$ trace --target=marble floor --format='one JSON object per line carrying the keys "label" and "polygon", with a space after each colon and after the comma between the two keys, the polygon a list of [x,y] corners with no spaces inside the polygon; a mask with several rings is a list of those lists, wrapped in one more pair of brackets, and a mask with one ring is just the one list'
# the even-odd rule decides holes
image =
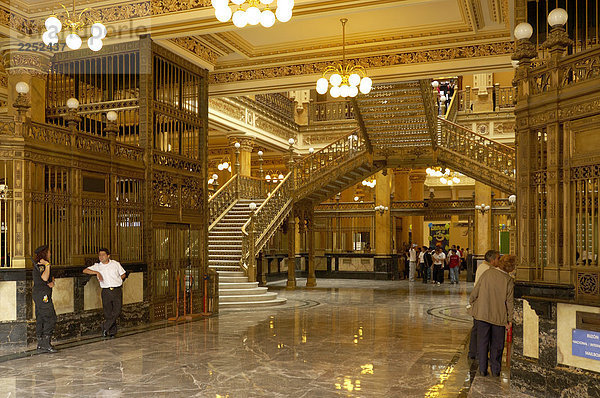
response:
{"label": "marble floor", "polygon": [[57,354],[46,354],[0,362],[0,397],[229,397],[452,397],[467,396],[472,376],[464,351],[471,320],[464,309],[472,284],[437,286],[418,282],[321,279],[317,288],[286,290],[284,281],[269,286],[288,300],[286,306],[247,311],[228,310],[212,318],[123,336],[119,338],[63,347]]}

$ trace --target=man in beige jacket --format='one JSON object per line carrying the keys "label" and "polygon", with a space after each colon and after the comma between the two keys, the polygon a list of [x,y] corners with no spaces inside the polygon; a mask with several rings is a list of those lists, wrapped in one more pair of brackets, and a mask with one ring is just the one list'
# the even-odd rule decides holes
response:
{"label": "man in beige jacket", "polygon": [[[499,251],[495,250],[488,250],[484,256],[484,260],[477,268],[475,276],[474,286],[476,286],[482,274],[489,269],[497,267],[500,256]],[[474,361],[477,357],[477,333],[476,322],[473,318],[473,326],[471,332],[471,336],[470,340],[468,357]]]}
{"label": "man in beige jacket", "polygon": [[504,346],[505,328],[510,328],[512,324],[514,283],[509,273],[515,269],[516,257],[512,255],[505,255],[500,260],[497,268],[492,268],[483,273],[471,294],[469,301],[472,306],[470,314],[476,319],[477,329],[477,343],[479,362],[479,370],[481,375],[487,375],[488,359],[488,346],[489,348],[490,364],[492,375],[499,376],[501,367],[502,354]]}

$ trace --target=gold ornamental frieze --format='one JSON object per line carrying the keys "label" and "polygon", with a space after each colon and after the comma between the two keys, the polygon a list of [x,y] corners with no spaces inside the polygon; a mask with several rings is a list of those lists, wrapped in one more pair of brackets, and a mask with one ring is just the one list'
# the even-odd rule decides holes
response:
{"label": "gold ornamental frieze", "polygon": [[[445,48],[425,50],[418,50],[385,55],[372,56],[347,60],[350,63],[359,64],[369,68],[375,68],[422,63],[428,63],[471,58],[513,54],[514,44],[508,41],[493,43],[469,45],[450,48]],[[284,77],[318,74],[329,65],[327,61],[298,64],[227,72],[214,72],[209,75],[211,83],[226,83]]]}
{"label": "gold ornamental frieze", "polygon": [[204,45],[199,41],[193,37],[181,37],[177,38],[169,39],[169,41],[181,48],[192,53],[198,57],[214,65],[219,57],[221,55],[216,52],[208,47]]}

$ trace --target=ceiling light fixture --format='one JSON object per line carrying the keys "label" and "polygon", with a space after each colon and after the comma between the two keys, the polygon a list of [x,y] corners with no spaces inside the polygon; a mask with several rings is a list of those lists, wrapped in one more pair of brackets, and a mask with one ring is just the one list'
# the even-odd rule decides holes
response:
{"label": "ceiling light fixture", "polygon": [[342,97],[353,97],[357,96],[359,91],[364,94],[368,94],[371,90],[372,84],[372,80],[367,76],[365,68],[361,65],[347,64],[345,54],[345,26],[348,20],[345,18],[341,19],[343,34],[343,49],[342,53],[343,57],[341,64],[333,65],[328,66],[322,73],[322,77],[317,80],[316,87],[316,91],[320,94],[326,94],[329,88],[330,94],[333,98]]}
{"label": "ceiling light fixture", "polygon": [[[256,25],[260,24],[265,27],[272,27],[277,20],[281,22],[288,22],[292,16],[292,10],[294,6],[294,0],[277,0],[277,7],[274,13],[271,8],[275,0],[231,0],[234,5],[238,7],[234,13],[229,5],[229,0],[210,0],[215,12],[215,17],[221,22],[226,22],[231,19],[232,23],[238,28],[242,28],[248,25]],[[265,6],[262,10],[258,7]]]}
{"label": "ceiling light fixture", "polygon": [[[78,33],[91,23],[90,28],[90,36],[87,41],[89,49],[93,51],[100,51],[103,46],[103,40],[107,34],[107,28],[98,19],[93,20],[88,16],[83,14],[91,12],[91,8],[86,8],[77,15],[75,7],[75,0],[73,0],[73,9],[71,14],[64,5],[60,4],[66,12],[66,25],[69,32],[65,39],[66,44],[70,49],[75,50],[79,49],[82,44],[82,40]],[[58,35],[63,28],[63,24],[54,13],[45,20],[45,26],[47,30],[42,34],[42,40],[46,46],[50,46],[58,43],[59,39]]]}

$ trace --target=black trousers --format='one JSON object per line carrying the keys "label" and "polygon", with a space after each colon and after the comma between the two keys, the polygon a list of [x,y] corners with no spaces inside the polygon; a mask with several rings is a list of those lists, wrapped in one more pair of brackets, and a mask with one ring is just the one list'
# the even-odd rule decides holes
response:
{"label": "black trousers", "polygon": [[53,299],[49,298],[47,303],[43,302],[43,296],[38,297],[34,294],[35,309],[36,323],[36,336],[39,338],[43,336],[51,337],[53,334],[56,322],[56,315],[52,300]]}
{"label": "black trousers", "polygon": [[433,278],[432,280],[436,282],[443,283],[444,281],[444,274],[443,265],[433,265]]}
{"label": "black trousers", "polygon": [[122,287],[118,287],[116,288],[103,288],[101,294],[103,306],[105,320],[103,324],[103,331],[106,331],[110,335],[115,335],[117,332],[117,320],[121,312],[122,302]]}
{"label": "black trousers", "polygon": [[483,374],[487,374],[488,362],[488,350],[489,352],[489,360],[491,371],[493,375],[499,375],[501,368],[502,355],[504,347],[505,331],[505,326],[497,326],[484,321],[477,320],[477,343],[479,363],[479,369]]}
{"label": "black trousers", "polygon": [[472,359],[476,359],[477,357],[477,322],[474,318],[473,321],[473,326],[471,330],[471,333],[469,347],[468,357]]}

